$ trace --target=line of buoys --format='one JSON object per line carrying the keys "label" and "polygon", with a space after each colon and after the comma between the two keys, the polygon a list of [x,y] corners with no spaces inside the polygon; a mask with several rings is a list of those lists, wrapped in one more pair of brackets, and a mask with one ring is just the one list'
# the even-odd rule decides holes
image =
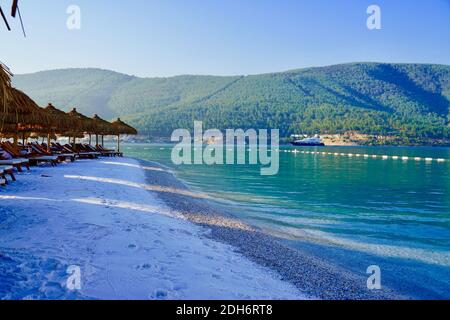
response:
{"label": "line of buoys", "polygon": [[[369,159],[367,158],[387,160],[390,159],[395,160],[410,161],[423,162],[421,161],[429,162],[433,162],[444,163],[450,161],[450,159],[425,157],[426,158],[418,157],[413,157],[393,155],[392,156],[386,155],[380,155],[372,154],[374,155],[366,154],[343,153],[335,152],[329,152],[307,151],[303,150],[301,151],[297,149],[290,150],[282,149],[274,149],[275,152],[285,153],[314,155],[333,156],[339,157],[339,156],[352,158],[356,157],[357,158]],[[165,150],[166,148],[161,147],[160,150]],[[249,148],[247,151],[251,152],[253,150]],[[194,151],[198,150],[194,147]],[[228,149],[228,151],[232,151],[232,149]],[[176,149],[181,150],[181,147]],[[147,150],[148,148],[144,148]]]}
{"label": "line of buoys", "polygon": [[450,161],[450,159],[438,158],[424,157],[426,158],[418,157],[413,157],[393,155],[378,155],[346,153],[330,152],[305,151],[300,151],[296,149],[292,150],[279,150],[279,152],[298,154],[319,155],[328,156],[326,155],[333,156],[337,156],[353,158],[362,158],[369,159],[367,158],[387,160],[391,159],[392,160],[413,161],[437,162],[440,163]]}

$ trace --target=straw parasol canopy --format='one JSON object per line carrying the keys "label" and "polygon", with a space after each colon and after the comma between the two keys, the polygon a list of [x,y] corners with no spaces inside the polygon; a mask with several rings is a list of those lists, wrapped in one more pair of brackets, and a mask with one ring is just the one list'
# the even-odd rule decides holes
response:
{"label": "straw parasol canopy", "polygon": [[20,98],[21,98],[17,91],[14,90],[11,86],[11,78],[12,74],[7,67],[0,63],[0,131],[3,132],[6,130],[5,125],[9,125],[15,124],[21,122],[19,116],[29,115],[33,112],[28,109],[27,103],[23,103]]}
{"label": "straw parasol canopy", "polygon": [[6,101],[8,101],[12,98],[11,83],[11,74],[7,68],[2,64],[0,62],[0,113],[3,113],[5,108],[6,108]]}
{"label": "straw parasol canopy", "polygon": [[73,117],[63,111],[58,109],[50,103],[43,109],[51,116],[55,123],[55,125],[50,128],[50,132],[57,134],[62,134],[66,132],[76,130],[80,127],[80,123],[77,117]]}
{"label": "straw parasol canopy", "polygon": [[69,112],[67,113],[73,120],[78,122],[78,127],[72,129],[65,133],[74,138],[81,137],[82,134],[87,133],[94,131],[96,126],[94,120],[89,118],[78,112],[76,108],[74,108]]}
{"label": "straw parasol canopy", "polygon": [[91,133],[93,134],[102,135],[111,135],[115,134],[115,127],[109,122],[101,118],[96,114],[95,114],[93,118],[92,118],[96,126],[95,131],[94,129]]}
{"label": "straw parasol canopy", "polygon": [[96,114],[95,114],[93,118],[92,118],[94,121],[96,125],[96,129],[92,132],[89,134],[95,134],[96,138],[96,145],[99,145],[99,135],[103,136],[102,137],[102,143],[101,143],[103,146],[103,139],[104,135],[111,135],[115,134],[115,129],[113,125],[109,122],[101,118]]}
{"label": "straw parasol canopy", "polygon": [[3,128],[8,109],[7,108],[9,103],[12,99],[11,80],[11,74],[7,68],[2,64],[0,62],[0,133],[4,131]]}
{"label": "straw parasol canopy", "polygon": [[31,98],[21,91],[14,88],[9,88],[11,94],[5,101],[2,109],[0,113],[0,132],[16,132],[37,131],[41,131],[45,128],[52,125],[52,120],[51,116],[38,106]]}
{"label": "straw parasol canopy", "polygon": [[33,120],[33,116],[37,113],[32,101],[24,94],[18,90],[11,88],[11,78],[12,74],[7,67],[0,63],[0,132],[5,132],[10,130],[15,131],[16,124],[23,123],[36,123],[36,121],[29,121]]}
{"label": "straw parasol canopy", "polygon": [[121,134],[130,135],[137,135],[138,133],[136,129],[123,122],[119,117],[116,121],[112,122],[112,126],[114,127],[114,133],[118,138],[117,151],[120,152],[120,136]]}
{"label": "straw parasol canopy", "polygon": [[79,127],[77,131],[80,132],[86,133],[94,131],[96,126],[94,120],[89,118],[78,112],[76,108],[73,108],[70,112],[66,113],[73,118],[71,119],[77,120],[79,123]]}
{"label": "straw parasol canopy", "polygon": [[37,105],[31,98],[21,91],[11,87],[11,78],[12,74],[7,67],[0,63],[0,133],[4,136],[13,136],[15,145],[17,142],[19,132],[24,137],[27,132],[36,131],[41,131],[52,124],[52,117]]}
{"label": "straw parasol canopy", "polygon": [[117,135],[125,134],[128,135],[137,135],[138,133],[136,129],[123,122],[119,117],[116,121],[112,122],[112,124],[114,128],[114,134]]}
{"label": "straw parasol canopy", "polygon": [[[79,127],[79,122],[76,118],[72,117],[63,111],[58,109],[50,103],[43,110],[52,120],[51,124],[43,128],[39,131],[34,133],[35,135],[46,136],[48,148],[50,148],[50,144],[51,140],[56,140],[56,134],[64,134],[70,131],[75,130]],[[72,137],[76,134],[71,134]]]}

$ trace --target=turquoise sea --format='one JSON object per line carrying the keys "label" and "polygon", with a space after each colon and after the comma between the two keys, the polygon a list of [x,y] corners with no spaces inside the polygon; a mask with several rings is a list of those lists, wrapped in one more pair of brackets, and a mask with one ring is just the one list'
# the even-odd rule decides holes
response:
{"label": "turquoise sea", "polygon": [[174,166],[170,160],[172,145],[127,144],[122,148],[128,156],[159,162],[171,168],[175,174],[193,189],[211,195],[217,205],[249,223],[277,236],[291,246],[300,248],[365,276],[368,265],[378,265],[382,273],[382,285],[390,287],[410,297],[428,299],[450,299],[450,148],[359,147],[296,148],[288,146],[280,147],[280,170],[278,176],[260,176],[260,166],[244,165],[190,165]]}

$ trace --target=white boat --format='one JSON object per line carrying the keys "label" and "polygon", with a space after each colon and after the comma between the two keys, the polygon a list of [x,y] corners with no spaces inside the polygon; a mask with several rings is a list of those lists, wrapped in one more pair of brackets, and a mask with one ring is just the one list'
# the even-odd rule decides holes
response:
{"label": "white boat", "polygon": [[317,135],[313,137],[309,137],[302,139],[294,139],[291,143],[292,145],[297,146],[325,146],[325,144],[318,135]]}

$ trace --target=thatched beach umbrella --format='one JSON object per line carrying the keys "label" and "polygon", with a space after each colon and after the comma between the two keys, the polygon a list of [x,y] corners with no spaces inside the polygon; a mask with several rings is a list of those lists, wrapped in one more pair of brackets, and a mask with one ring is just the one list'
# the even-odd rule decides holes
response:
{"label": "thatched beach umbrella", "polygon": [[58,109],[50,103],[44,109],[47,114],[51,116],[53,122],[51,126],[47,128],[46,132],[47,134],[47,144],[50,149],[50,142],[52,138],[57,134],[65,134],[69,132],[77,130],[80,126],[79,121],[77,117],[73,117],[63,111]]}
{"label": "thatched beach umbrella", "polygon": [[130,135],[137,135],[138,133],[136,129],[123,122],[119,117],[116,121],[112,122],[112,124],[114,128],[114,134],[117,135],[118,139],[117,147],[117,151],[120,152],[120,136],[121,134]]}
{"label": "thatched beach umbrella", "polygon": [[96,135],[96,145],[98,145],[99,144],[98,137],[100,134],[102,137],[102,146],[103,144],[103,136],[106,135],[111,135],[115,134],[115,128],[112,124],[105,120],[101,118],[96,114],[95,114],[93,118],[94,122],[96,126],[95,130],[91,133]]}
{"label": "thatched beach umbrella", "polygon": [[4,127],[5,118],[8,114],[7,111],[9,111],[8,107],[8,103],[12,100],[11,79],[11,74],[7,68],[2,64],[0,62],[0,133],[4,133],[3,125]]}
{"label": "thatched beach umbrella", "polygon": [[50,129],[56,134],[61,134],[68,131],[77,129],[81,126],[77,117],[73,117],[49,103],[44,109],[53,119],[57,123]]}
{"label": "thatched beach umbrella", "polygon": [[72,133],[71,137],[74,137],[75,142],[75,138],[80,136],[80,133],[89,133],[95,130],[95,125],[96,127],[94,120],[89,118],[78,112],[76,108],[73,108],[70,112],[66,113],[79,123],[79,127],[73,131],[69,131],[69,133]]}
{"label": "thatched beach umbrella", "polygon": [[22,106],[16,104],[16,99],[13,90],[11,86],[11,78],[12,74],[7,67],[0,63],[0,133],[4,134],[11,129],[12,125],[19,121],[16,120],[18,114],[27,111],[22,109]]}
{"label": "thatched beach umbrella", "polygon": [[32,131],[40,131],[51,124],[52,120],[50,116],[34,102],[31,98],[21,91],[11,87],[11,78],[12,74],[5,65],[0,64],[0,133],[4,136],[12,136],[14,139],[14,144],[17,145],[18,135],[21,132],[25,141],[25,133]]}
{"label": "thatched beach umbrella", "polygon": [[0,112],[2,112],[5,106],[6,102],[12,98],[11,85],[11,74],[7,68],[2,64],[0,62]]}
{"label": "thatched beach umbrella", "polygon": [[23,133],[35,131],[41,131],[52,124],[52,118],[31,99],[31,98],[21,91],[14,88],[10,88],[10,93],[9,94],[3,103],[3,108],[1,109],[0,116],[1,123],[0,124],[0,133],[14,133],[14,143],[17,144],[18,133]]}
{"label": "thatched beach umbrella", "polygon": [[17,142],[17,134],[20,133],[25,136],[29,132],[34,131],[41,132],[52,124],[53,120],[51,115],[46,112],[35,103],[31,98],[21,91],[11,87],[11,78],[12,74],[6,66],[0,64],[0,131],[4,136],[9,132],[9,136],[13,136],[16,144]]}

